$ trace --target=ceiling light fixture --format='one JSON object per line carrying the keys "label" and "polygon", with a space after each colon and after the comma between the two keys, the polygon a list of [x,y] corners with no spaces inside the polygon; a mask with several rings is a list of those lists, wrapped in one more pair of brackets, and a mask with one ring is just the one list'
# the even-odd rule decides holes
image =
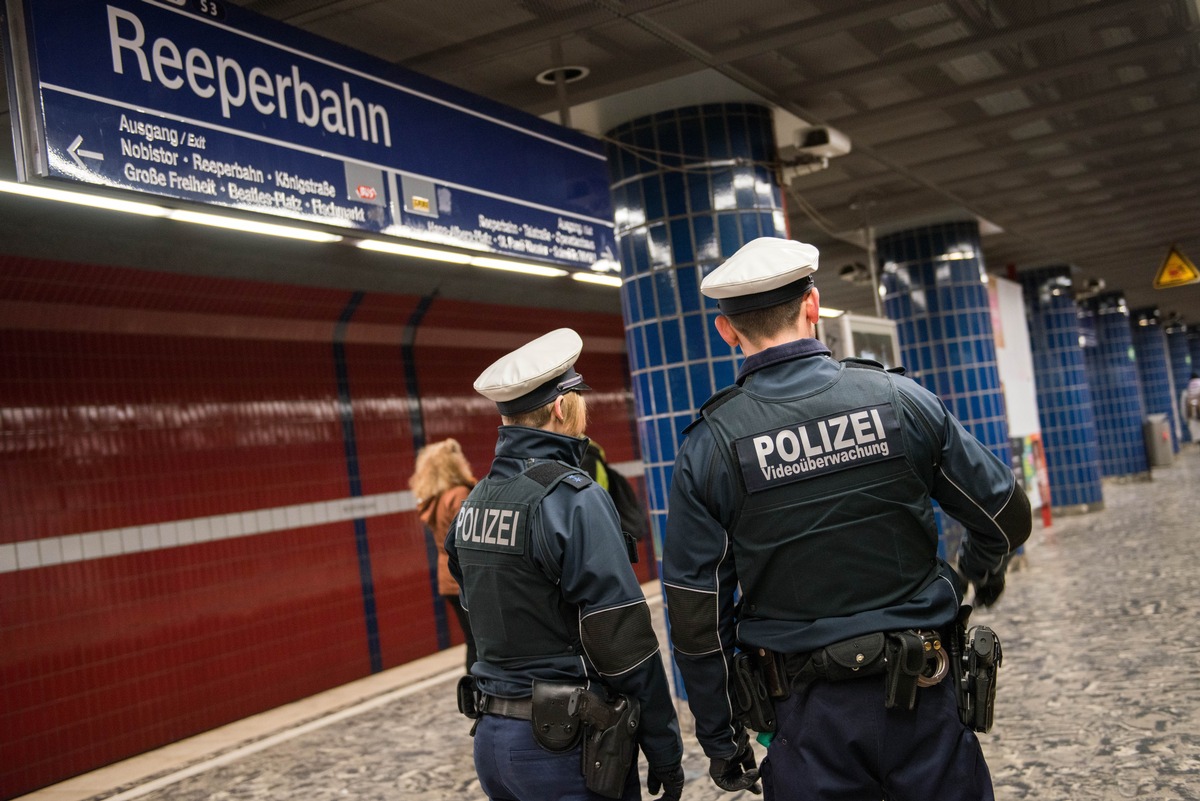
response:
{"label": "ceiling light fixture", "polygon": [[0,180],[0,192],[97,208],[154,217],[165,217],[169,215],[170,210],[164,207],[151,204],[86,194],[37,185],[13,182]]}
{"label": "ceiling light fixture", "polygon": [[491,269],[496,269],[546,277],[553,277],[564,276],[568,274],[568,270],[523,262],[510,261],[496,258],[476,256],[471,258],[469,263],[473,266]]}
{"label": "ceiling light fixture", "polygon": [[486,256],[480,256],[448,250],[410,245],[398,242],[374,239],[366,239],[355,242],[356,246],[363,249],[422,259],[439,261],[491,269],[502,270],[546,277],[558,277],[568,275],[568,270],[549,266]]}
{"label": "ceiling light fixture", "polygon": [[371,239],[357,241],[356,246],[362,249],[418,258],[461,264],[468,264],[473,257],[471,255],[437,249],[407,245],[402,243]]}
{"label": "ceiling light fixture", "polygon": [[622,280],[619,276],[599,274],[587,272],[576,272],[571,274],[572,279],[582,282],[619,288],[622,284]]}
{"label": "ceiling light fixture", "polygon": [[552,68],[538,74],[535,79],[539,84],[555,86],[560,76],[563,83],[568,84],[582,80],[591,73],[587,67],[575,65]]}
{"label": "ceiling light fixture", "polygon": [[0,180],[0,192],[79,205],[106,210],[223,228],[237,231],[323,243],[341,242],[342,236],[293,226],[281,225],[216,214],[164,207],[158,205],[48,187]]}
{"label": "ceiling light fixture", "polygon": [[290,226],[281,225],[188,210],[171,210],[167,216],[174,220],[244,232],[322,243],[334,243],[342,240],[342,236],[319,231]]}

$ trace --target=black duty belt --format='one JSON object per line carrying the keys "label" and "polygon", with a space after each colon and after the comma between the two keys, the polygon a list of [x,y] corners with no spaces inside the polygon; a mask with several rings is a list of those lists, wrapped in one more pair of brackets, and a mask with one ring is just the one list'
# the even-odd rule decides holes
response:
{"label": "black duty belt", "polygon": [[885,706],[913,709],[917,688],[934,686],[948,674],[949,656],[943,648],[941,635],[932,631],[908,630],[900,632],[878,632],[840,641],[813,652],[789,655],[785,659],[786,676],[793,686],[805,685],[817,680],[836,682],[884,674],[887,691]]}
{"label": "black duty belt", "polygon": [[489,714],[524,720],[532,720],[532,701],[530,697],[515,699],[484,695],[478,711],[484,714]]}

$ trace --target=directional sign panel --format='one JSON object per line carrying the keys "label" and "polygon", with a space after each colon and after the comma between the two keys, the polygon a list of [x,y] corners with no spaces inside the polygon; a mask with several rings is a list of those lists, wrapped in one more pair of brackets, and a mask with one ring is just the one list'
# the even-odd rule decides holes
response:
{"label": "directional sign panel", "polygon": [[616,256],[604,153],[596,140],[216,0],[8,0],[5,46],[25,178],[63,180],[257,212],[579,267]]}

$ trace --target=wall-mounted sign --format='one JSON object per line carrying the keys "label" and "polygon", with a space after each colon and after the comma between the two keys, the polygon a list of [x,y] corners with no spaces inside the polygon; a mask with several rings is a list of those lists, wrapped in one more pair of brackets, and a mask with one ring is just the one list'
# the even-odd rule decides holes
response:
{"label": "wall-mounted sign", "polygon": [[5,43],[20,179],[69,181],[233,208],[578,267],[616,258],[604,151],[597,140],[465,92],[217,0],[7,0]]}
{"label": "wall-mounted sign", "polygon": [[1154,288],[1159,289],[1186,285],[1200,282],[1200,272],[1185,254],[1176,247],[1172,247],[1156,275],[1154,282]]}

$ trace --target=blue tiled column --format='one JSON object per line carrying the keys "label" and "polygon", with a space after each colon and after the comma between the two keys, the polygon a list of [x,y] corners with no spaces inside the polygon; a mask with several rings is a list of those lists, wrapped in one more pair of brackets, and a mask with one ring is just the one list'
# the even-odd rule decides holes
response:
{"label": "blue tiled column", "polygon": [[1200,330],[1193,326],[1189,326],[1186,337],[1193,371],[1200,371]]}
{"label": "blue tiled column", "polygon": [[[1005,407],[996,361],[996,353],[984,264],[976,221],[935,224],[879,237],[876,246],[883,279],[885,314],[897,324],[902,363],[908,375],[938,395],[966,428],[1008,465],[1011,458]],[[943,553],[954,556],[963,532],[960,525],[941,516]]]}
{"label": "blue tiled column", "polygon": [[[1192,372],[1200,363],[1193,360],[1190,352],[1188,338],[1188,328],[1183,325],[1176,325],[1166,329],[1166,337],[1175,389],[1173,399],[1175,405],[1181,416],[1183,411],[1178,405],[1180,395],[1186,387]],[[1190,429],[1180,416],[1179,440],[1184,443],[1191,442]]]}
{"label": "blue tiled column", "polygon": [[1101,472],[1104,477],[1149,479],[1150,475],[1143,434],[1144,412],[1128,311],[1123,295],[1118,292],[1106,292],[1083,301],[1080,318],[1087,374],[1093,397],[1100,446]]}
{"label": "blue tiled column", "polygon": [[609,131],[608,157],[623,281],[621,295],[631,373],[656,549],[660,557],[671,473],[682,430],[714,391],[734,383],[739,357],[715,332],[716,304],[699,294],[700,280],[746,242],[759,236],[786,236],[781,197],[770,166],[775,150],[771,110],[760,105],[732,103],[681,108],[636,119]]}
{"label": "blue tiled column", "polygon": [[1142,398],[1146,414],[1166,414],[1174,453],[1179,451],[1179,444],[1176,436],[1175,393],[1174,380],[1169,362],[1165,336],[1157,308],[1150,307],[1131,311],[1131,330],[1137,368],[1143,394]]}
{"label": "blue tiled column", "polygon": [[1079,310],[1073,298],[1070,267],[1062,265],[1021,272],[1034,368],[1039,421],[1049,477],[1051,507],[1056,514],[1069,514],[1103,509],[1099,446],[1093,403],[1080,342]]}

